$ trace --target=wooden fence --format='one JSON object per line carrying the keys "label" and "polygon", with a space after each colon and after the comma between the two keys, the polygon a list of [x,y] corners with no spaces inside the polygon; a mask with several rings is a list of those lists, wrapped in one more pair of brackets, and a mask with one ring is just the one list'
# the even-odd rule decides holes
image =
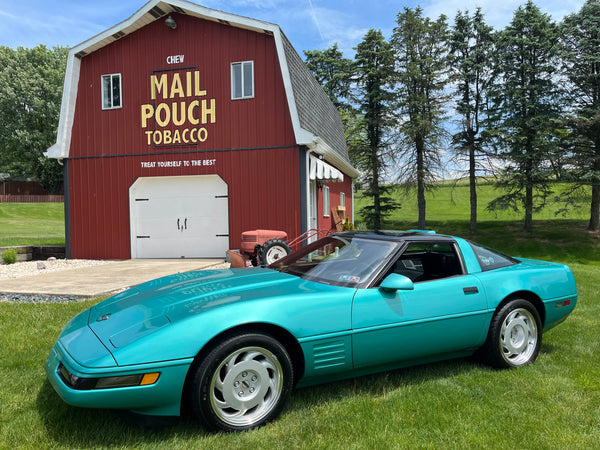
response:
{"label": "wooden fence", "polygon": [[34,203],[57,202],[64,202],[64,195],[0,195],[0,203]]}

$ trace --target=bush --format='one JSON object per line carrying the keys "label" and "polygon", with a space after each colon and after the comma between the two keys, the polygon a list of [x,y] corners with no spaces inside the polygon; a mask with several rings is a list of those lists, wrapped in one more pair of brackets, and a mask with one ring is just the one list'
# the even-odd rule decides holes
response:
{"label": "bush", "polygon": [[17,260],[17,254],[16,250],[12,249],[8,249],[2,253],[2,261],[6,264],[14,264]]}
{"label": "bush", "polygon": [[354,226],[352,222],[350,222],[349,217],[345,217],[345,222],[343,226],[343,231],[352,231],[354,230]]}

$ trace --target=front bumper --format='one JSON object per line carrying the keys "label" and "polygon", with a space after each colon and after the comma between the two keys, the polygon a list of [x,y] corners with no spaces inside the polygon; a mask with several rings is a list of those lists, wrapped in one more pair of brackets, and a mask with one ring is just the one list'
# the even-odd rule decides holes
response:
{"label": "front bumper", "polygon": [[[170,361],[122,367],[106,367],[96,369],[82,366],[69,355],[62,347],[60,341],[55,344],[45,364],[45,369],[49,380],[58,395],[67,403],[74,406],[89,408],[121,409],[128,410],[141,414],[167,416],[176,416],[180,414],[182,393],[186,376],[193,359]],[[66,384],[58,372],[61,364],[74,376],[84,378],[92,378],[126,376],[156,372],[160,373],[158,380],[150,385],[84,390],[73,389]]]}

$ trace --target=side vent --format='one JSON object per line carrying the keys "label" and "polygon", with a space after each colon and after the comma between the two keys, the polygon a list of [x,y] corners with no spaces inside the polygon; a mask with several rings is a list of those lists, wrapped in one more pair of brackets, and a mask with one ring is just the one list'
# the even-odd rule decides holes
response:
{"label": "side vent", "polygon": [[126,35],[127,34],[122,31],[120,31],[116,33],[111,36],[116,40],[118,40]]}
{"label": "side vent", "polygon": [[318,343],[313,346],[313,362],[315,370],[325,370],[342,366],[350,363],[345,340],[341,339],[336,339]]}
{"label": "side vent", "polygon": [[176,12],[182,14],[186,14],[185,10],[177,6],[173,5],[171,5],[172,9]]}
{"label": "side vent", "polygon": [[88,54],[84,51],[81,51],[76,54],[75,53],[75,57],[79,58],[80,59],[87,55]]}
{"label": "side vent", "polygon": [[157,6],[156,6],[150,10],[149,13],[150,14],[156,19],[157,19],[165,15],[167,13]]}

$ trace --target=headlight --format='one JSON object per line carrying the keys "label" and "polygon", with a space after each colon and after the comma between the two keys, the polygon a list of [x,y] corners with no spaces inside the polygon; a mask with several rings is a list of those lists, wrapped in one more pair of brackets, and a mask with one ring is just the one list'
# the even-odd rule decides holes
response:
{"label": "headlight", "polygon": [[79,377],[73,374],[61,363],[57,370],[60,377],[66,385],[75,390],[88,390],[116,388],[151,385],[157,382],[160,376],[159,372],[146,373],[120,376],[91,378]]}

